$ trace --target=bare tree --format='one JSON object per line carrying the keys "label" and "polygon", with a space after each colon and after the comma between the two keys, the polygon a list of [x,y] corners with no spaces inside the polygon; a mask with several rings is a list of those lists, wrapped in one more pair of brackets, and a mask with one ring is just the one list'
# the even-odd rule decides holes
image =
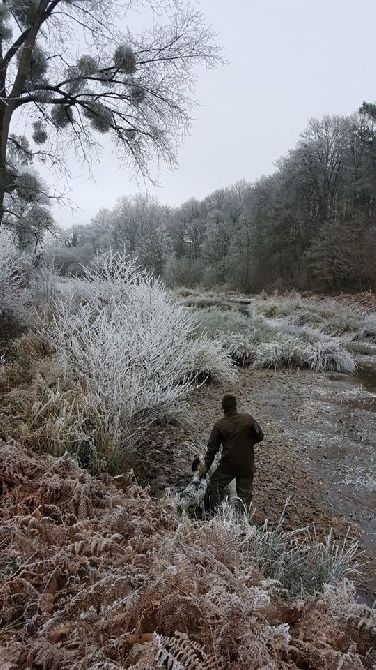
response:
{"label": "bare tree", "polygon": [[278,171],[251,184],[240,182],[234,186],[217,190],[202,201],[191,199],[177,208],[166,208],[151,200],[140,197],[122,199],[112,211],[100,211],[91,226],[83,227],[78,237],[79,249],[73,248],[57,254],[62,266],[72,272],[98,248],[105,249],[109,239],[113,248],[121,250],[125,247],[148,269],[163,275],[170,285],[204,286],[211,287],[222,285],[244,291],[268,289],[305,289],[327,291],[374,289],[376,280],[376,119],[363,112],[359,115],[311,120],[294,149],[278,162]]}
{"label": "bare tree", "polygon": [[[35,155],[53,160],[58,156],[63,160],[68,145],[87,156],[102,134],[109,134],[114,141],[118,157],[129,156],[143,175],[149,176],[150,161],[155,155],[173,163],[176,159],[176,140],[189,125],[194,77],[194,66],[200,62],[213,67],[220,59],[213,35],[206,25],[201,13],[188,3],[177,0],[163,0],[158,2],[152,26],[136,36],[118,29],[119,17],[126,17],[131,5],[141,6],[142,0],[131,2],[123,0],[4,0],[0,6],[0,222],[16,214],[6,206],[7,194],[17,195],[22,186],[25,168],[20,170],[19,164],[30,162]],[[21,114],[32,131],[32,140],[12,134],[12,126]],[[17,160],[10,160],[10,146],[17,155]]]}

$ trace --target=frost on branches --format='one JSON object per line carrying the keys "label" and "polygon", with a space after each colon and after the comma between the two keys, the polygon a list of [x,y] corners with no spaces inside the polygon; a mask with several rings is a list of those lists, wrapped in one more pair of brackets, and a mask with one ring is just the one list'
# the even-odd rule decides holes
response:
{"label": "frost on branches", "polygon": [[27,299],[27,293],[24,287],[25,281],[25,275],[27,262],[21,256],[13,242],[11,233],[5,229],[0,229],[0,342],[20,334],[25,316],[25,303]]}
{"label": "frost on branches", "polygon": [[195,335],[194,321],[188,310],[176,304],[161,282],[139,269],[133,261],[119,253],[102,256],[91,269],[87,269],[84,280],[70,283],[55,301],[52,320],[45,320],[43,327],[44,336],[54,348],[68,378],[73,379],[90,415],[95,416],[114,447],[136,438],[136,433],[144,428],[147,423],[169,410],[202,380],[208,377],[224,381],[233,379],[234,371],[230,360],[219,343]]}
{"label": "frost on branches", "polygon": [[[131,33],[135,10],[143,5],[143,1],[105,0],[0,0],[0,69],[1,73],[0,102],[2,113],[0,140],[0,221],[19,229],[20,239],[39,243],[42,231],[51,229],[53,222],[48,206],[50,197],[62,197],[62,193],[50,194],[31,169],[34,159],[60,169],[67,176],[67,158],[70,148],[88,164],[93,148],[101,149],[101,138],[105,134],[113,140],[115,155],[122,160],[127,159],[144,176],[150,176],[150,165],[156,157],[172,164],[176,163],[177,141],[190,125],[194,76],[196,65],[216,66],[221,60],[215,37],[195,3],[184,3],[179,0],[157,0],[146,3],[152,11],[153,21],[138,34]],[[24,126],[26,134],[16,135],[13,131]],[[31,181],[36,188],[29,189]]]}

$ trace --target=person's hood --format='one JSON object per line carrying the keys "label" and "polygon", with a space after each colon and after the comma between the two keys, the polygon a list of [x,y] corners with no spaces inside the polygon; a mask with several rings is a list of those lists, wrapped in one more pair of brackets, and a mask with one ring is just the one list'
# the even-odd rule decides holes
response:
{"label": "person's hood", "polygon": [[238,412],[236,408],[230,408],[223,410],[224,412],[224,416],[226,417],[230,417],[234,416],[238,414]]}

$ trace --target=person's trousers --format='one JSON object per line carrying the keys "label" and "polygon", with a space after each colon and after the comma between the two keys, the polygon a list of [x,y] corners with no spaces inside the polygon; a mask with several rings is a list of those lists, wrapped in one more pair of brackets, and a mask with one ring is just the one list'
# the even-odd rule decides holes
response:
{"label": "person's trousers", "polygon": [[253,474],[249,473],[242,475],[235,475],[227,470],[220,464],[211,477],[205,495],[204,505],[207,510],[214,510],[221,503],[225,496],[226,488],[234,478],[236,481],[236,490],[238,498],[241,500],[247,512],[249,510],[252,498],[252,492]]}

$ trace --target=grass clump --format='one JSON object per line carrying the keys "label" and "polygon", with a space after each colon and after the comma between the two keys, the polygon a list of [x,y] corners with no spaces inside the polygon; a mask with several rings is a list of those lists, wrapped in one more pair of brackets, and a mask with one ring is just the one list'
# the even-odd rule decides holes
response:
{"label": "grass clump", "polygon": [[303,307],[303,301],[299,293],[293,292],[285,296],[280,296],[276,294],[272,296],[268,296],[263,294],[257,299],[255,301],[258,311],[267,318],[278,318],[291,316]]}
{"label": "grass clump", "polygon": [[220,310],[213,308],[199,311],[196,315],[199,330],[211,337],[221,341],[224,349],[238,365],[252,365],[256,368],[272,368],[277,369],[283,367],[307,368],[319,372],[327,370],[348,373],[353,372],[355,365],[352,356],[345,348],[339,339],[324,334],[317,330],[310,328],[303,328],[297,329],[286,321],[278,324],[268,320],[254,310],[248,311],[248,316],[236,310]]}
{"label": "grass clump", "polygon": [[186,307],[192,307],[198,309],[205,309],[213,307],[226,310],[229,304],[229,300],[222,296],[213,292],[204,292],[187,294],[185,291],[177,293],[180,297],[179,302]]}
{"label": "grass clump", "polygon": [[249,365],[254,363],[257,349],[262,342],[268,341],[274,336],[275,332],[274,328],[268,325],[264,319],[236,309],[221,310],[213,308],[201,309],[196,315],[197,328],[199,332],[208,336],[221,342],[224,349],[238,365]]}
{"label": "grass clump", "polygon": [[313,331],[302,332],[299,337],[282,331],[277,333],[275,337],[270,342],[261,343],[256,352],[254,363],[255,367],[265,368],[293,367],[310,369],[316,372],[333,371],[345,373],[352,373],[355,368],[355,363],[350,353],[346,350],[338,339],[325,336]]}
{"label": "grass clump", "polygon": [[367,315],[363,321],[361,329],[357,336],[357,340],[362,341],[366,343],[376,345],[376,313],[372,313]]}
{"label": "grass clump", "polygon": [[266,523],[262,528],[257,530],[251,544],[258,559],[262,571],[268,576],[277,581],[282,594],[290,598],[304,598],[321,593],[326,585],[336,584],[346,578],[350,577],[354,578],[359,572],[360,565],[359,561],[360,551],[357,541],[346,539],[339,543],[330,534],[320,541],[309,529],[291,532],[285,532],[279,528],[275,530],[269,529]]}
{"label": "grass clump", "polygon": [[360,573],[360,565],[361,552],[357,541],[346,538],[341,542],[336,542],[331,533],[320,541],[315,532],[307,528],[291,531],[283,531],[283,514],[276,528],[271,528],[267,521],[260,528],[250,525],[249,518],[226,500],[217,511],[217,522],[234,536],[234,541],[240,546],[240,550],[249,554],[265,576],[275,581],[276,588],[285,597],[306,599],[323,591],[326,585],[334,585],[349,577],[354,577]]}
{"label": "grass clump", "polygon": [[324,334],[336,337],[341,337],[346,345],[354,341],[362,341],[366,343],[376,343],[376,313],[368,312],[359,306],[338,301],[332,298],[318,299],[301,297],[297,292],[286,296],[264,296],[255,298],[253,303],[255,311],[269,319],[273,319],[283,323],[292,325],[297,329],[308,327],[315,329]]}

